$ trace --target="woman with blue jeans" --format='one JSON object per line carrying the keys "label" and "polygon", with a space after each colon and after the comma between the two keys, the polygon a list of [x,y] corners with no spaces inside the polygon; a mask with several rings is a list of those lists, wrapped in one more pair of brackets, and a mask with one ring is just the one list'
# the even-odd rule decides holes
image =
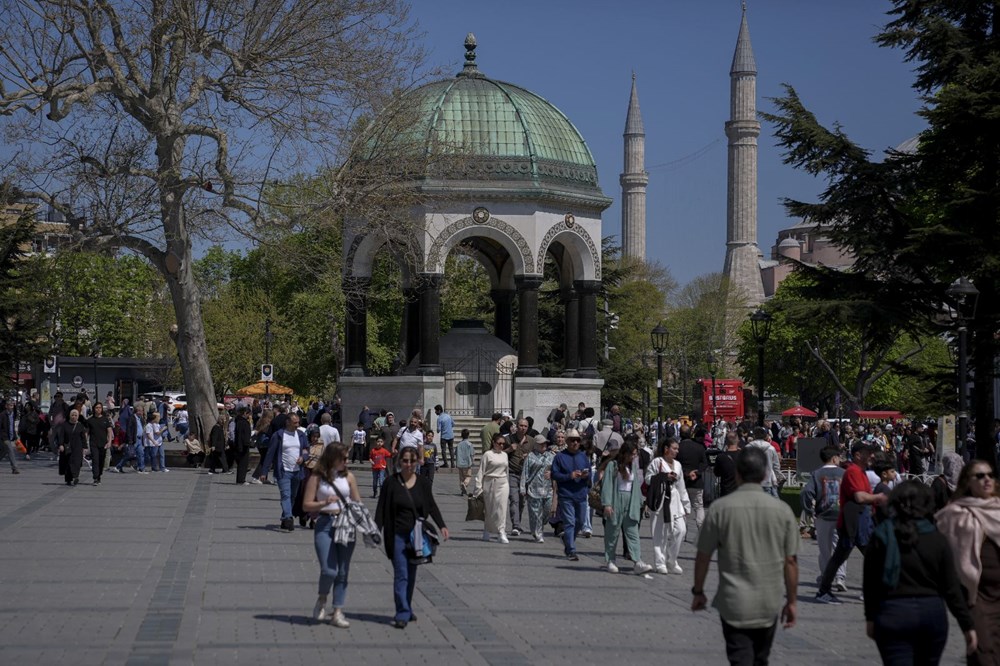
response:
{"label": "woman with blue jeans", "polygon": [[292,503],[297,493],[302,476],[301,466],[308,457],[309,446],[305,434],[298,430],[299,416],[295,413],[288,415],[285,428],[273,434],[263,466],[262,479],[266,479],[268,473],[273,471],[275,483],[279,487],[281,507],[281,529],[290,532],[294,530],[294,523],[292,511]]}
{"label": "woman with blue jeans", "polygon": [[341,628],[347,628],[349,623],[344,616],[343,609],[345,603],[350,563],[356,541],[356,528],[338,528],[336,517],[346,510],[345,501],[360,502],[361,498],[354,475],[347,468],[346,450],[341,445],[331,444],[325,448],[306,483],[302,508],[309,512],[318,512],[320,516],[315,524],[314,543],[320,566],[318,596],[313,613],[314,620],[323,621],[329,616],[325,606],[332,587],[333,594],[331,625]]}
{"label": "woman with blue jeans", "polygon": [[387,556],[393,563],[395,612],[393,626],[401,630],[417,618],[412,612],[412,600],[417,568],[408,558],[410,537],[418,518],[425,519],[430,516],[444,539],[448,539],[448,531],[433,496],[431,482],[425,477],[417,476],[419,464],[417,448],[407,447],[401,450],[398,462],[402,471],[387,479],[380,494],[375,519],[377,525],[383,531],[384,543]]}

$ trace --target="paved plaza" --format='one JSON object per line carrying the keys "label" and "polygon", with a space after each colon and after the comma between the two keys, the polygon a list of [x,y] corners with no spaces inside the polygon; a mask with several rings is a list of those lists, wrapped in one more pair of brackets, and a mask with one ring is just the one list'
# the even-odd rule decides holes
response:
{"label": "paved plaza", "polygon": [[[435,479],[435,490],[452,535],[434,564],[420,567],[413,608],[420,619],[402,631],[392,628],[391,567],[382,550],[357,547],[351,569],[347,609],[350,629],[340,630],[311,621],[318,572],[310,531],[278,532],[278,491],[273,485],[235,486],[233,476],[209,476],[201,470],[179,469],[147,476],[106,474],[102,486],[91,486],[85,470],[78,488],[66,488],[51,461],[22,462],[20,476],[0,468],[0,592],[0,663],[5,664],[373,664],[724,664],[725,657],[718,615],[712,610],[694,615],[689,609],[694,550],[688,543],[681,552],[685,575],[642,577],[600,572],[602,545],[598,520],[596,538],[580,541],[580,562],[565,561],[559,540],[547,536],[544,545],[513,537],[508,546],[480,541],[482,523],[464,523],[465,501],[457,496],[457,477],[444,469]],[[864,636],[858,555],[851,556],[847,602],[841,607],[815,605],[816,546],[810,541],[802,547],[799,625],[789,631],[778,630],[771,662],[775,664],[878,664],[876,646]],[[963,663],[960,634],[953,620],[944,664]],[[370,495],[370,475],[359,471],[360,486]],[[707,588],[711,599],[717,578],[714,563]],[[652,555],[647,529],[642,545],[647,561]]]}

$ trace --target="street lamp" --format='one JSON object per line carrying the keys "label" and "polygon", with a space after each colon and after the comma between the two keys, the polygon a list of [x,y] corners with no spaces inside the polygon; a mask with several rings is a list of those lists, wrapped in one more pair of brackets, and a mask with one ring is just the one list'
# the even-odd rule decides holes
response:
{"label": "street lamp", "polygon": [[716,379],[718,370],[714,354],[710,348],[708,355],[708,362],[710,375],[712,382],[712,427],[714,428],[717,421],[717,396]]}
{"label": "street lamp", "polygon": [[662,385],[663,371],[663,356],[666,350],[669,337],[669,331],[659,322],[656,327],[651,331],[651,339],[652,345],[657,357],[657,442],[661,441],[663,430],[663,389]]}
{"label": "street lamp", "polygon": [[[273,334],[270,329],[271,328],[272,320],[268,317],[265,321],[265,332],[264,336],[265,344],[265,355],[264,364],[271,364],[270,357],[271,346],[273,339]],[[265,380],[265,401],[268,402],[270,398],[269,393],[269,381]]]}
{"label": "street lamp", "polygon": [[763,427],[765,418],[764,397],[764,349],[770,334],[772,316],[759,307],[750,317],[752,335],[758,351],[758,426]]}
{"label": "street lamp", "polygon": [[93,405],[99,400],[98,377],[98,364],[97,360],[101,352],[101,346],[99,340],[95,339],[91,345],[91,354],[93,358],[94,378],[94,392]]}
{"label": "street lamp", "polygon": [[976,309],[979,293],[978,289],[966,277],[962,277],[957,281],[949,286],[945,293],[955,302],[955,307],[952,311],[953,320],[958,324],[958,380],[959,396],[957,453],[964,454],[968,432],[968,422],[969,416],[968,405],[967,330],[968,322],[975,318]]}

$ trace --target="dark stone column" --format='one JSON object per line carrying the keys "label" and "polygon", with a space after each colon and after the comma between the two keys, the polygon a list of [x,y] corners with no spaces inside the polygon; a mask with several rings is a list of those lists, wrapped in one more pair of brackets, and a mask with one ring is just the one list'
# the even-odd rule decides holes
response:
{"label": "dark stone column", "polygon": [[346,311],[345,334],[346,339],[345,364],[341,374],[345,376],[364,376],[366,372],[367,350],[367,301],[371,278],[351,277],[344,279],[343,286],[346,302]]}
{"label": "dark stone column", "polygon": [[564,323],[564,369],[562,373],[564,377],[574,377],[579,365],[579,324],[580,320],[579,313],[579,295],[574,289],[563,289],[560,300],[564,307],[565,312]]}
{"label": "dark stone column", "polygon": [[420,351],[420,308],[419,291],[414,288],[405,288],[404,293],[404,305],[402,326],[403,330],[403,353],[404,367],[408,365]]}
{"label": "dark stone column", "polygon": [[494,323],[495,336],[508,344],[512,344],[512,305],[515,294],[515,290],[499,289],[491,290],[490,294],[495,306]]}
{"label": "dark stone column", "polygon": [[600,378],[597,369],[597,296],[601,287],[601,282],[592,280],[581,280],[573,282],[575,289],[579,295],[579,366],[574,376],[581,378]]}
{"label": "dark stone column", "polygon": [[516,276],[515,280],[519,299],[519,329],[517,351],[518,349],[518,367],[514,376],[525,377],[541,377],[541,371],[538,365],[538,290],[542,283],[542,278],[538,276]]}
{"label": "dark stone column", "polygon": [[443,375],[444,371],[440,363],[439,339],[440,335],[440,288],[443,276],[439,274],[419,274],[418,279],[419,302],[420,364],[416,374],[423,375]]}

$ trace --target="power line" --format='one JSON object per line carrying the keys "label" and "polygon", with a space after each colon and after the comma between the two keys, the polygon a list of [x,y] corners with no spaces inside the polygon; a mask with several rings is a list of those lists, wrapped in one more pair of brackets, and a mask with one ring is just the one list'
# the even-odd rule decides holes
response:
{"label": "power line", "polygon": [[695,161],[707,154],[713,148],[721,142],[721,138],[717,138],[708,144],[693,152],[674,160],[654,165],[647,168],[647,172],[657,171],[664,172],[674,171]]}

